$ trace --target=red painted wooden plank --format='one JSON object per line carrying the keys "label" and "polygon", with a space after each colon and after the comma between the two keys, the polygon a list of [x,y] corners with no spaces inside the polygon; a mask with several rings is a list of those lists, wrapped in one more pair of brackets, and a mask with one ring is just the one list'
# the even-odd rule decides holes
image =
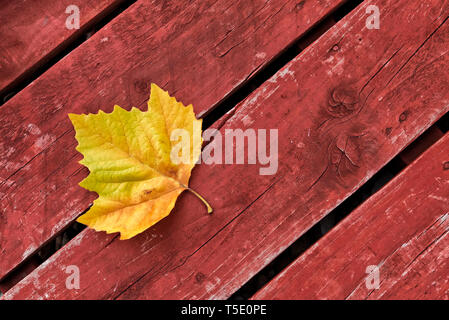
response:
{"label": "red painted wooden plank", "polygon": [[201,114],[208,111],[298,37],[341,4],[345,0],[328,0],[319,2],[273,1],[255,0],[249,5],[245,0],[219,1],[202,1],[196,0],[186,5],[185,1],[142,1],[135,4],[29,86],[0,109],[0,172],[0,246],[2,253],[0,264],[0,279],[6,274],[79,215],[97,196],[80,188],[77,183],[86,176],[87,171],[77,163],[82,158],[76,151],[73,129],[67,116],[69,112],[77,113],[96,112],[100,109],[110,110],[115,103],[125,107],[144,107],[148,99],[150,82],[154,82],[166,88],[181,101],[194,104],[196,113]]}
{"label": "red painted wooden plank", "polygon": [[[449,133],[447,135],[380,191],[368,200],[339,225],[254,296],[255,299],[449,299],[449,142]],[[366,284],[367,266],[379,266],[380,285],[378,289],[373,289],[371,280],[373,275],[368,278],[368,289]]]}
{"label": "red painted wooden plank", "polygon": [[[86,230],[6,294],[5,299],[34,298],[226,298],[355,190],[449,109],[449,76],[445,71],[449,63],[447,51],[449,24],[441,24],[449,14],[449,2],[430,0],[419,2],[401,1],[381,1],[383,32],[365,29],[366,3],[347,17],[268,81],[228,115],[228,120],[217,125],[222,133],[228,128],[279,128],[279,170],[275,176],[260,176],[257,165],[199,165],[193,173],[190,185],[204,195],[216,210],[212,216],[205,214],[202,204],[189,194],[182,194],[173,213],[148,231],[128,241],[120,241],[113,236]],[[81,290],[66,290],[64,268],[69,265],[77,265],[81,273]]]}
{"label": "red painted wooden plank", "polygon": [[[57,49],[66,44],[76,35],[85,30],[87,26],[92,25],[102,17],[120,4],[123,0],[107,0],[103,1],[85,0],[79,1],[65,0],[59,1],[41,0],[39,1],[4,1],[0,7],[0,18],[2,22],[0,30],[0,82],[0,92],[8,90],[12,83],[16,82],[27,72],[48,60],[55,53]],[[67,29],[66,20],[72,12],[66,13],[67,6],[76,4],[80,11],[80,29]]]}

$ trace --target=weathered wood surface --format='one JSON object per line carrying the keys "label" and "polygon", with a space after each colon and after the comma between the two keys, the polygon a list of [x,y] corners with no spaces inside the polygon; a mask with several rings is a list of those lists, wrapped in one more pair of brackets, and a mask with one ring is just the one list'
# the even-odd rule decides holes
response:
{"label": "weathered wood surface", "polygon": [[[255,295],[255,299],[449,299],[449,133],[447,135],[380,191],[368,200],[339,225]],[[366,286],[367,266],[378,266],[380,283],[379,289],[373,289],[372,274]]]}
{"label": "weathered wood surface", "polygon": [[[332,209],[353,192],[422,132],[449,110],[449,76],[446,71],[449,64],[448,48],[449,26],[445,22],[449,13],[448,1],[430,0],[419,2],[385,0],[377,2],[382,11],[382,30],[369,30],[365,28],[367,2],[344,19],[257,90],[216,125],[222,133],[229,128],[279,128],[279,170],[275,176],[260,176],[257,165],[199,165],[193,172],[191,186],[206,197],[215,209],[212,216],[205,214],[202,204],[189,194],[182,195],[171,215],[146,232],[128,241],[119,241],[116,236],[85,230],[5,295],[4,299],[35,298],[104,298],[108,299],[149,298],[226,298]],[[78,265],[81,273],[81,290],[67,290],[65,267],[69,265]]]}
{"label": "weathered wood surface", "polygon": [[273,1],[256,0],[249,5],[245,0],[219,1],[198,1],[191,1],[186,7],[186,1],[141,1],[136,3],[11,100],[0,109],[0,204],[0,245],[2,257],[0,261],[0,279],[86,209],[96,196],[80,188],[78,184],[88,173],[77,162],[82,158],[75,150],[76,144],[68,113],[96,112],[100,109],[111,110],[115,103],[127,108],[134,106],[144,108],[149,96],[149,84],[154,82],[166,88],[181,101],[194,104],[196,113],[200,115],[208,111],[225,97],[320,20],[346,0],[328,0],[319,2]]}
{"label": "weathered wood surface", "polygon": [[[0,92],[6,90],[12,83],[16,82],[28,71],[42,64],[54,55],[58,48],[68,43],[74,36],[84,31],[86,27],[93,24],[123,1],[119,0],[105,0],[101,1],[87,0],[76,1],[68,0],[41,0],[37,1],[30,0],[26,1],[2,1],[0,8],[0,19],[1,23],[0,32]],[[65,20],[70,16],[66,12],[66,8],[75,3],[80,10],[80,29],[67,29]]]}

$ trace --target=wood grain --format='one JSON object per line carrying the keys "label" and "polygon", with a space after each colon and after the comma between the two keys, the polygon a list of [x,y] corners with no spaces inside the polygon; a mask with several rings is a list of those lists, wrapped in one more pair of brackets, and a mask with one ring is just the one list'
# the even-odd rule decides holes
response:
{"label": "wood grain", "polygon": [[0,279],[71,222],[88,207],[96,195],[80,188],[78,184],[88,173],[77,162],[82,158],[75,150],[76,144],[68,113],[95,113],[100,109],[108,111],[116,104],[126,108],[133,106],[144,108],[149,96],[149,86],[151,82],[157,83],[186,104],[193,103],[198,117],[209,111],[226,96],[232,92],[289,45],[345,0],[307,1],[298,6],[296,1],[252,1],[250,6],[246,0],[218,1],[212,0],[187,2],[158,0],[137,2],[12,99],[0,109],[0,207]]}
{"label": "wood grain", "polygon": [[[446,1],[430,0],[418,2],[385,0],[376,2],[382,10],[382,31],[365,29],[367,2],[346,17],[234,109],[216,127],[223,133],[229,128],[279,129],[279,169],[275,176],[260,176],[258,165],[200,165],[193,171],[191,186],[206,197],[215,210],[213,215],[207,216],[201,203],[189,194],[183,194],[171,215],[143,234],[128,241],[119,241],[115,236],[86,230],[6,294],[4,299],[37,298],[57,299],[100,298],[109,299],[226,298],[359,187],[407,145],[449,110],[449,76],[446,71],[448,64],[449,25],[445,23],[449,14],[449,5]],[[81,290],[65,289],[65,268],[69,265],[77,265],[81,272]]]}
{"label": "wood grain", "polygon": [[[339,225],[255,295],[253,299],[444,299],[449,300],[449,133],[429,150],[384,188],[368,200]],[[379,267],[380,285],[378,289],[373,289],[370,282],[366,285],[367,267],[372,265]]]}
{"label": "wood grain", "polygon": [[[78,1],[66,0],[54,1],[46,0],[38,1],[2,1],[0,8],[0,19],[2,23],[0,30],[0,82],[0,92],[5,93],[26,74],[31,72],[54,56],[61,48],[69,43],[78,35],[85,31],[88,27],[93,25],[101,18],[118,6],[124,0],[105,0],[101,1],[87,0]],[[70,16],[66,12],[66,8],[75,3],[80,11],[80,29],[67,29],[65,20]]]}

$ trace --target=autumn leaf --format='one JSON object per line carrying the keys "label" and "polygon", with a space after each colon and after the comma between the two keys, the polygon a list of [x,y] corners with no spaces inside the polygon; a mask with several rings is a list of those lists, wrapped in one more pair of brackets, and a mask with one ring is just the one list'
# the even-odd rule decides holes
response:
{"label": "autumn leaf", "polygon": [[[82,187],[99,195],[88,212],[76,220],[98,231],[110,233],[120,232],[122,239],[129,239],[147,229],[168,215],[172,210],[179,195],[185,190],[191,191],[205,203],[209,212],[213,212],[211,208],[201,196],[187,186],[191,172],[201,153],[201,120],[196,119],[192,105],[185,106],[156,85],[152,83],[150,99],[148,103],[148,111],[144,112],[135,108],[127,111],[116,105],[110,114],[100,111],[96,114],[80,115],[68,114],[75,129],[78,143],[77,150],[85,156],[80,162],[90,170],[89,176],[80,183]],[[170,140],[175,129],[187,132],[190,138],[190,152],[187,161],[175,164],[170,157],[174,142]]]}

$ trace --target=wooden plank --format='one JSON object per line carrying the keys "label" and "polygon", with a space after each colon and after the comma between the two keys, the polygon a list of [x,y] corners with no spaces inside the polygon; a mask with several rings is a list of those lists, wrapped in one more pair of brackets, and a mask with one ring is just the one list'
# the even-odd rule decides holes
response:
{"label": "wooden plank", "polygon": [[[0,31],[0,74],[0,92],[5,93],[11,86],[22,78],[26,72],[30,72],[50,59],[62,47],[66,45],[76,36],[80,34],[97,21],[119,5],[124,0],[109,0],[103,1],[85,0],[74,2],[70,0],[55,1],[47,0],[39,1],[4,1],[0,7],[0,17],[2,24]],[[80,29],[67,29],[65,20],[70,16],[66,12],[66,8],[73,3],[77,5],[80,11]]]}
{"label": "wooden plank", "polygon": [[[189,194],[183,194],[171,215],[146,232],[128,241],[119,241],[115,236],[85,230],[34,272],[5,294],[5,299],[36,298],[102,298],[106,299],[151,298],[226,298],[355,190],[449,109],[449,77],[445,71],[449,63],[447,44],[449,40],[449,25],[443,23],[449,14],[449,2],[434,0],[419,2],[401,1],[379,1],[382,12],[382,32],[365,29],[365,12],[368,1],[341,21],[232,111],[225,122],[219,122],[220,132],[232,128],[279,129],[279,169],[275,176],[260,176],[258,165],[199,165],[193,172],[191,186],[206,197],[215,209],[213,216],[205,214],[202,204]],[[81,290],[66,290],[64,268],[74,264],[80,268]]]}
{"label": "wooden plank", "polygon": [[181,101],[194,104],[196,113],[201,116],[253,75],[255,71],[264,66],[275,56],[345,0],[328,0],[317,3],[308,1],[298,6],[296,1],[253,1],[250,6],[245,0],[221,1],[204,1],[196,0],[186,6],[185,1],[139,1],[15,97],[0,109],[0,191],[0,246],[2,253],[0,264],[0,279],[86,209],[96,196],[80,188],[78,184],[88,173],[77,162],[82,158],[76,151],[72,126],[67,116],[69,112],[77,113],[96,112],[101,108],[107,111],[116,103],[124,107],[134,106],[144,108],[149,95],[149,86],[152,81],[166,88]]}
{"label": "wooden plank", "polygon": [[[449,299],[449,133],[447,135],[380,191],[368,200],[339,225],[255,295],[255,299]],[[379,270],[380,285],[378,289],[373,289],[370,281],[366,286],[367,266],[377,266]]]}

